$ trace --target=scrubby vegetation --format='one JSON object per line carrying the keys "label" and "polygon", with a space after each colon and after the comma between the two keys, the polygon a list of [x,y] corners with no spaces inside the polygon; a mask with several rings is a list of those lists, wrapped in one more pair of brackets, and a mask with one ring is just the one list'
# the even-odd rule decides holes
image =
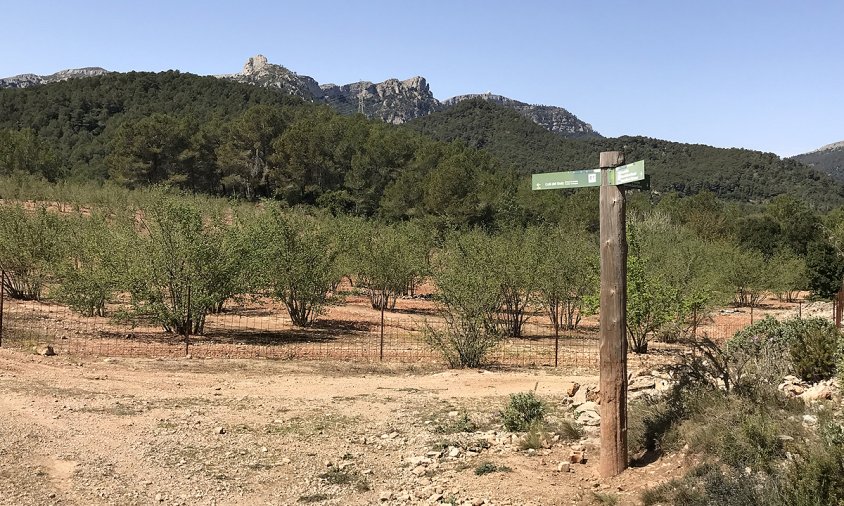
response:
{"label": "scrubby vegetation", "polygon": [[[844,500],[844,413],[836,402],[790,398],[776,387],[786,373],[800,373],[812,380],[831,377],[835,371],[828,365],[841,359],[839,350],[844,337],[824,319],[780,321],[766,319],[740,332],[717,355],[711,348],[703,358],[689,359],[676,370],[681,382],[669,395],[658,400],[641,400],[631,405],[629,428],[631,449],[640,457],[669,450],[691,452],[702,462],[682,477],[645,491],[640,497],[644,505],[681,505],[742,504],[801,505],[841,504]],[[815,348],[804,355],[795,350]]]}

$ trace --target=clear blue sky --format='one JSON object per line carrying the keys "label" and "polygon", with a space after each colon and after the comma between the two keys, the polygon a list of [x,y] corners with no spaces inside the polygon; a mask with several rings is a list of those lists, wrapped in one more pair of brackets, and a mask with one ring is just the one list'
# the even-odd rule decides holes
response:
{"label": "clear blue sky", "polygon": [[69,67],[98,66],[117,71],[177,69],[198,74],[237,73],[248,56],[259,54],[322,83],[426,76],[436,98],[444,99],[459,94],[489,91],[527,102],[563,106],[607,136],[640,135],[726,147],[743,147],[792,156],[844,138],[844,0],[554,1],[298,1],[77,1],[0,0],[0,77],[26,73],[46,74]]}

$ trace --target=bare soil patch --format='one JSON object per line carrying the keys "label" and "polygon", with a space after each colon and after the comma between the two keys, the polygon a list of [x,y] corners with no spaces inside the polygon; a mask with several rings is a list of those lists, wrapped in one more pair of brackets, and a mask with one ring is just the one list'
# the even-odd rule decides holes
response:
{"label": "bare soil patch", "polygon": [[[568,377],[546,370],[510,371],[452,371],[430,366],[251,360],[160,360],[127,358],[90,360],[64,356],[46,358],[0,349],[0,457],[4,463],[0,472],[0,503],[22,505],[63,504],[216,504],[418,504],[480,502],[491,504],[593,504],[595,491],[616,496],[621,504],[633,504],[640,489],[678,475],[685,466],[682,457],[671,456],[608,481],[599,480],[596,470],[598,452],[595,435],[532,452],[519,450],[502,427],[499,412],[510,394],[535,389],[538,395],[551,403],[558,417],[566,414],[565,388],[573,381],[597,383],[596,376]],[[557,464],[568,459],[573,445],[586,450],[587,463],[571,465],[571,472],[557,472]],[[463,433],[454,429],[464,414],[476,427],[476,432]],[[477,476],[475,469],[488,461],[500,470]],[[411,462],[427,455],[431,462],[422,472]],[[460,448],[457,458],[446,455],[452,448]],[[490,439],[488,447],[477,441]]]}

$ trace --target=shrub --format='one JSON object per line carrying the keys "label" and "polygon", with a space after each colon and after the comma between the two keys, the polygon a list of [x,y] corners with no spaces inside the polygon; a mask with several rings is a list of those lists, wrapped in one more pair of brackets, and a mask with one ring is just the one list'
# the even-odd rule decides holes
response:
{"label": "shrub", "polygon": [[554,432],[560,436],[561,440],[568,441],[575,441],[583,437],[583,429],[577,422],[570,420],[561,420],[554,428]]}
{"label": "shrub", "polygon": [[493,263],[495,245],[489,237],[478,231],[452,238],[445,251],[440,252],[433,270],[433,275],[439,291],[438,299],[440,312],[445,320],[444,328],[427,327],[426,340],[435,349],[441,352],[451,367],[479,367],[485,363],[488,353],[498,344],[502,337],[497,320],[497,312],[501,302],[500,287]]}
{"label": "shrub", "polygon": [[736,333],[726,344],[726,353],[738,372],[738,376],[749,375],[748,381],[755,382],[770,382],[777,381],[790,370],[789,349],[794,337],[791,329],[769,316],[762,320]]}
{"label": "shrub", "polygon": [[831,378],[835,374],[838,345],[840,334],[832,322],[821,318],[811,318],[804,320],[791,320],[785,324],[795,328],[796,332],[791,342],[790,351],[791,360],[796,375],[806,381],[813,382]]}
{"label": "shrub", "polygon": [[548,447],[548,434],[541,421],[534,421],[529,427],[526,435],[521,440],[518,447],[522,450],[534,449],[534,450]]}
{"label": "shrub", "polygon": [[689,445],[691,451],[717,457],[722,462],[742,472],[747,466],[756,471],[770,472],[777,462],[786,456],[786,443],[780,435],[802,435],[802,427],[794,416],[798,406],[802,409],[802,403],[792,403],[780,400],[772,386],[767,391],[762,389],[747,393],[753,396],[723,395],[714,394],[700,397],[696,405],[690,405],[688,418],[678,425],[678,437]]}
{"label": "shrub", "polygon": [[722,397],[721,393],[706,386],[697,385],[690,387],[683,385],[674,388],[667,396],[658,398],[642,398],[631,402],[628,411],[628,444],[632,453],[659,451],[672,446],[676,436],[676,429],[684,420],[710,402],[710,397]]}
{"label": "shrub", "polygon": [[785,374],[792,372],[807,381],[816,381],[832,377],[835,371],[838,342],[841,336],[830,321],[820,318],[794,319],[781,322],[767,316],[766,318],[740,331],[727,343],[726,352],[735,369],[745,376],[748,383],[772,383],[778,381]]}
{"label": "shrub", "polygon": [[475,474],[479,476],[496,472],[509,472],[512,470],[507,466],[502,465],[500,466],[488,461],[485,461],[477,466],[474,470]]}
{"label": "shrub", "polygon": [[502,411],[502,416],[505,428],[510,431],[524,431],[530,429],[531,425],[535,423],[543,420],[545,413],[545,406],[543,402],[535,396],[533,390],[528,392],[512,394],[508,404],[504,411]]}
{"label": "shrub", "polygon": [[838,505],[844,504],[844,446],[840,441],[836,443],[825,438],[807,445],[787,469],[781,479],[780,487],[783,499],[782,503],[791,506],[815,506]]}
{"label": "shrub", "polygon": [[738,471],[728,468],[724,469],[714,464],[706,463],[691,470],[682,478],[672,480],[642,492],[640,498],[643,506],[669,505],[676,506],[707,506],[716,504],[720,506],[745,506],[755,504],[773,505],[774,495],[770,488],[761,487],[758,478],[745,476]]}

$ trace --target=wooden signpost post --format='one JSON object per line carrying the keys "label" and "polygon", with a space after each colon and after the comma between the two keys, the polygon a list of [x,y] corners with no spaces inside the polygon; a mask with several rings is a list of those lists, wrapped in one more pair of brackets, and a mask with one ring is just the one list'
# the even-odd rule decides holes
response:
{"label": "wooden signpost post", "polygon": [[602,182],[599,201],[600,215],[600,336],[599,366],[600,370],[600,434],[601,444],[599,470],[602,477],[615,476],[627,468],[628,459],[627,442],[627,351],[626,328],[627,262],[626,219],[626,206],[624,189],[610,183],[610,171],[625,162],[622,152],[601,152],[600,159]]}
{"label": "wooden signpost post", "polygon": [[603,477],[614,477],[628,467],[627,437],[627,350],[626,327],[627,266],[626,217],[625,189],[622,185],[644,181],[646,188],[647,182],[644,172],[644,161],[624,165],[624,155],[620,151],[600,152],[599,169],[593,169],[565,172],[534,174],[532,180],[532,189],[539,190],[600,186],[600,263],[601,267],[600,320],[600,382],[601,446],[599,470]]}

